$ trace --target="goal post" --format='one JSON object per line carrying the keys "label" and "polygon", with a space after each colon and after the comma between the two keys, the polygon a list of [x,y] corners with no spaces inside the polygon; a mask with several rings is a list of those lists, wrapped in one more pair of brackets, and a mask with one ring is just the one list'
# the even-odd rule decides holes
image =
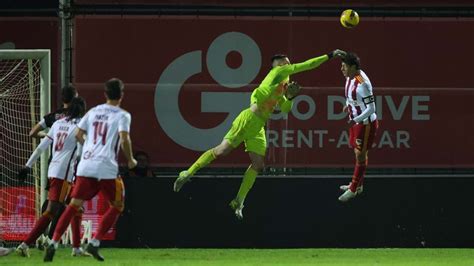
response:
{"label": "goal post", "polygon": [[12,241],[16,242],[24,238],[32,227],[41,210],[41,205],[46,198],[46,190],[48,161],[49,153],[44,153],[23,185],[16,178],[17,171],[22,168],[37,145],[39,141],[28,136],[30,128],[38,123],[44,115],[50,112],[51,70],[50,49],[27,50],[17,49],[15,50],[0,50],[0,240]]}

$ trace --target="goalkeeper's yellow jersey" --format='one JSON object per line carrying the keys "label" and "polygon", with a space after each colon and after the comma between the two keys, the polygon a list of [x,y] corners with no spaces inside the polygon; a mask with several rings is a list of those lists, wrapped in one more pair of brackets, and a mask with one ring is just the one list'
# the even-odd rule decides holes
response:
{"label": "goalkeeper's yellow jersey", "polygon": [[256,104],[259,111],[265,120],[268,120],[276,107],[278,105],[283,112],[288,113],[292,107],[292,101],[288,100],[285,95],[287,84],[288,84],[290,75],[316,68],[323,63],[328,60],[328,55],[324,55],[319,57],[313,58],[301,63],[291,64],[275,67],[269,72],[261,83],[253,92],[251,96],[251,104]]}

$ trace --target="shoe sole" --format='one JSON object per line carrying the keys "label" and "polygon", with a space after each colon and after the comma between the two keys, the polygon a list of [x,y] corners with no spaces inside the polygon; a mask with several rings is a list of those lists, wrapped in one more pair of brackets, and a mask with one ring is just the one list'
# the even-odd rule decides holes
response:
{"label": "shoe sole", "polygon": [[188,181],[189,183],[190,177],[187,177],[183,178],[182,184],[181,184],[178,189],[178,182],[180,181],[178,181],[180,177],[178,177],[178,179],[174,182],[173,187],[174,192],[178,192],[182,189],[183,185],[187,183]]}
{"label": "shoe sole", "polygon": [[55,254],[55,249],[46,248],[46,253],[43,259],[44,262],[52,262]]}

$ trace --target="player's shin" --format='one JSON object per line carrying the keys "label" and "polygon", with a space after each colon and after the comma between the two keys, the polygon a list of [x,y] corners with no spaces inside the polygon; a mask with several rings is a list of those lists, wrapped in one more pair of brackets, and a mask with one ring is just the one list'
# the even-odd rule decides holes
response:
{"label": "player's shin", "polygon": [[66,207],[66,206],[61,204],[59,208],[58,206],[58,210],[57,212],[52,219],[48,234],[49,238],[52,239],[53,237],[53,235],[59,220],[63,212],[65,211]]}
{"label": "player's shin", "polygon": [[258,174],[258,171],[257,171],[250,166],[249,167],[245,173],[239,190],[236,199],[242,204],[243,204],[248,193],[252,187],[255,181]]}
{"label": "player's shin", "polygon": [[366,170],[366,162],[365,160],[363,161],[356,161],[356,165],[355,166],[353,175],[351,183],[349,188],[352,192],[356,192],[357,188],[362,185],[362,181],[363,182]]}
{"label": "player's shin", "polygon": [[214,160],[216,159],[216,155],[214,153],[213,149],[210,149],[202,154],[192,166],[187,170],[189,175],[189,176],[193,176],[196,172],[202,168],[206,167],[209,164]]}
{"label": "player's shin", "polygon": [[[100,223],[96,234],[94,238],[94,240],[98,240],[96,243],[97,244],[101,243],[99,241],[103,239],[104,236],[111,227],[115,224],[118,219],[118,218],[123,210],[123,207],[119,207],[111,206],[109,208],[102,218],[101,222]],[[94,245],[94,242],[90,242],[95,246],[99,246],[98,245]]]}
{"label": "player's shin", "polygon": [[58,224],[54,232],[53,239],[53,243],[56,244],[62,236],[66,230],[72,219],[78,212],[79,211],[79,207],[75,206],[76,205],[69,204],[64,212],[61,216],[58,222]]}
{"label": "player's shin", "polygon": [[80,242],[81,238],[80,235],[80,231],[82,220],[82,213],[80,212],[78,212],[73,218],[71,222],[72,236],[72,244],[73,248],[79,248],[80,246]]}
{"label": "player's shin", "polygon": [[47,211],[42,214],[42,215],[39,219],[35,224],[34,227],[27,237],[24,242],[28,245],[29,245],[33,244],[40,235],[44,232],[51,221],[53,217],[53,215]]}

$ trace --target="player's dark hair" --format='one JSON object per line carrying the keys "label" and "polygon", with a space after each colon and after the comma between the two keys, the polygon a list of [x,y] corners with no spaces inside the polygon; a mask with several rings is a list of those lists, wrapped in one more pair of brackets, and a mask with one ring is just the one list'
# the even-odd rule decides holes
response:
{"label": "player's dark hair", "polygon": [[68,109],[67,110],[66,115],[70,120],[73,119],[82,117],[85,113],[86,107],[86,103],[83,97],[74,97],[71,101]]}
{"label": "player's dark hair", "polygon": [[124,88],[124,84],[120,79],[116,78],[112,78],[106,82],[105,85],[105,91],[106,95],[109,100],[119,100],[122,96],[122,95]]}
{"label": "player's dark hair", "polygon": [[62,99],[63,103],[69,104],[74,97],[76,97],[77,93],[77,91],[75,87],[68,85],[70,86],[67,86],[63,87],[61,91],[62,95]]}
{"label": "player's dark hair", "polygon": [[342,62],[349,66],[355,66],[358,71],[361,68],[360,59],[357,55],[357,54],[350,52],[349,52],[342,58]]}
{"label": "player's dark hair", "polygon": [[271,59],[271,65],[273,68],[273,64],[275,60],[280,60],[288,57],[287,55],[283,54],[276,54],[272,56]]}

